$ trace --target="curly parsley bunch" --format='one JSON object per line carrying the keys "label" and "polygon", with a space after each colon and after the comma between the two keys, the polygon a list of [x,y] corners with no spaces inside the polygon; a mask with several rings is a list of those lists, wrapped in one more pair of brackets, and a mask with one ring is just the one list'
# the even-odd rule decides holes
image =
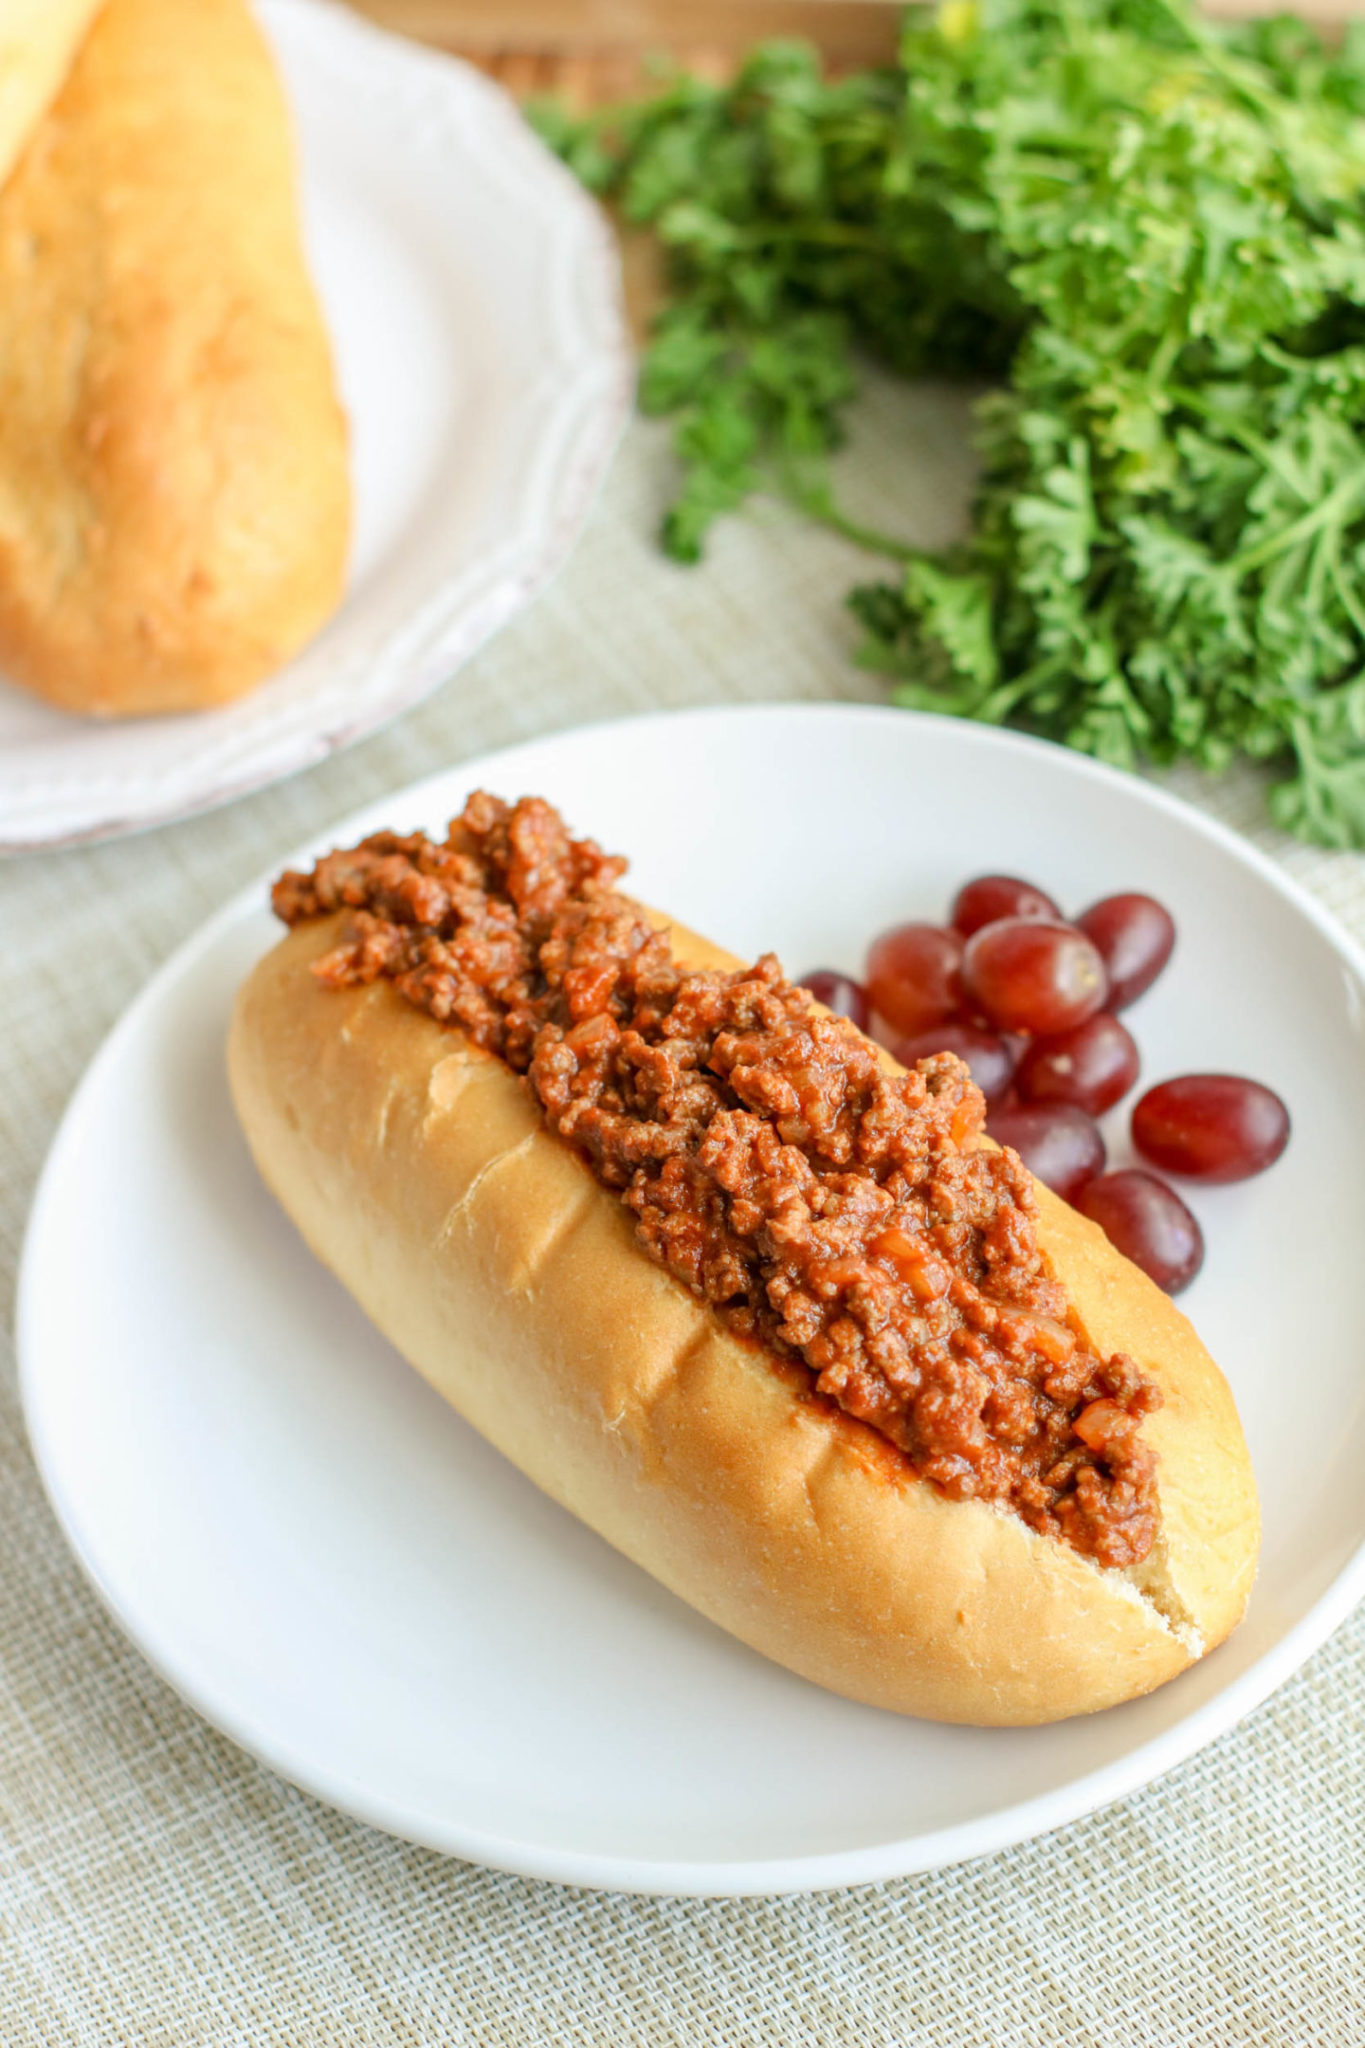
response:
{"label": "curly parsley bunch", "polygon": [[[802,45],[763,46],[725,89],[680,77],[654,100],[579,122],[541,108],[538,122],[579,174],[667,244],[674,288],[642,367],[645,409],[677,414],[682,481],[662,537],[672,555],[694,561],[715,517],[765,487],[905,563],[898,580],[853,592],[867,664],[895,675],[899,702],[1024,726],[1122,765],[1187,758],[1216,771],[1240,754],[1286,766],[1270,800],[1281,825],[1328,846],[1365,846],[1365,37],[1353,32],[1335,54],[1291,19],[1218,32],[1175,0],[951,0],[907,15],[897,67],[828,82]],[[969,538],[940,555],[907,550],[842,518],[826,470],[862,348],[909,375],[935,368],[990,375],[1000,386],[978,406],[982,469]]]}

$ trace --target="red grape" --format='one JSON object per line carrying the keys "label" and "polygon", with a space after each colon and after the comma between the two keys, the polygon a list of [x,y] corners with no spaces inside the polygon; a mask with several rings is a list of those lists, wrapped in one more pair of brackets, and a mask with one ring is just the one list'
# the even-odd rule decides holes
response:
{"label": "red grape", "polygon": [[953,903],[949,921],[964,939],[986,925],[1011,916],[1060,920],[1062,914],[1056,903],[1043,892],[1027,882],[1012,876],[991,874],[975,878],[960,889]]}
{"label": "red grape", "polygon": [[1137,1081],[1140,1063],[1137,1045],[1123,1023],[1103,1010],[1067,1032],[1032,1041],[1019,1063],[1016,1082],[1021,1099],[1034,1103],[1070,1103],[1097,1117],[1113,1106]]}
{"label": "red grape", "polygon": [[1093,943],[1075,928],[1060,922],[1015,917],[984,926],[968,941],[962,961],[962,983],[967,995],[997,1029],[1049,1034],[1071,1029],[1103,1007],[1108,991],[1103,961]]}
{"label": "red grape", "polygon": [[1107,1155],[1100,1131],[1091,1116],[1070,1104],[1026,1105],[992,1111],[987,1120],[988,1134],[1000,1144],[1014,1148],[1032,1174],[1064,1199],[1073,1202],[1081,1189],[1103,1171]]}
{"label": "red grape", "polygon": [[875,940],[869,951],[865,984],[870,1005],[894,1032],[908,1035],[923,1031],[951,1016],[961,1001],[961,977],[962,941],[956,933],[926,923],[909,923],[890,929]]}
{"label": "red grape", "polygon": [[994,1034],[981,1031],[971,1026],[950,1021],[910,1037],[896,1037],[888,1044],[893,1056],[907,1066],[938,1052],[954,1052],[966,1065],[989,1104],[1000,1099],[1009,1087],[1014,1067],[1014,1056],[1006,1042]]}
{"label": "red grape", "polygon": [[1150,987],[1168,962],[1174,947],[1177,932],[1171,916],[1157,900],[1137,892],[1111,896],[1094,904],[1076,920],[1077,927],[1091,939],[1103,959],[1109,980],[1109,998],[1106,1007],[1115,1011],[1126,1008]]}
{"label": "red grape", "polygon": [[862,986],[851,978],[829,969],[817,969],[801,977],[799,985],[804,988],[823,1006],[837,1015],[848,1018],[860,1029],[867,1030],[869,1009],[866,993]]}
{"label": "red grape", "polygon": [[1179,1196],[1155,1176],[1140,1169],[1124,1169],[1091,1181],[1076,1198],[1076,1207],[1102,1228],[1112,1244],[1169,1294],[1180,1292],[1197,1274],[1204,1260],[1204,1244],[1199,1224]]}
{"label": "red grape", "polygon": [[1199,1074],[1180,1077],[1152,1087],[1136,1104],[1132,1117],[1133,1144],[1146,1157],[1168,1171],[1214,1184],[1248,1178],[1273,1164],[1283,1153],[1290,1135],[1290,1116],[1281,1098],[1263,1085],[1228,1074]]}

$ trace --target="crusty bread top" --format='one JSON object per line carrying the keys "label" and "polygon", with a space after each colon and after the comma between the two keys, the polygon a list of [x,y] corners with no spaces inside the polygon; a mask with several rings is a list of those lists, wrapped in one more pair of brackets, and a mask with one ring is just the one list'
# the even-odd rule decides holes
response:
{"label": "crusty bread top", "polygon": [[4,186],[33,130],[64,81],[79,46],[100,4],[100,0],[0,0],[0,186]]}
{"label": "crusty bread top", "polygon": [[62,90],[0,196],[0,668],[68,709],[110,715],[186,709],[227,699],[259,681],[295,652],[335,607],[344,580],[350,504],[346,438],[327,338],[303,253],[288,110],[270,54],[244,0],[107,0]]}

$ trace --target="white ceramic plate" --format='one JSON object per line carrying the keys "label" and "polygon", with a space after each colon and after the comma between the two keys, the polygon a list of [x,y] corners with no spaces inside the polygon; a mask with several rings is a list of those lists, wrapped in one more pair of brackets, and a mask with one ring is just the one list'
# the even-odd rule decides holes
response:
{"label": "white ceramic plate", "polygon": [[1020,870],[1073,906],[1124,885],[1150,889],[1175,909],[1182,938],[1173,966],[1134,1014],[1149,1077],[1215,1066],[1248,1072],[1283,1089],[1295,1119],[1291,1150],[1265,1178],[1197,1195],[1210,1253],[1186,1304],[1233,1381],[1262,1483],[1265,1555],[1248,1619],[1225,1647],[1152,1698],[1055,1729],[1007,1732],[942,1728],[851,1705],[767,1664],[682,1605],[544,1498],[460,1422],[394,1354],[300,1242],[257,1180],[234,1124],[223,1077],[224,1031],[235,984],[277,933],[254,886],[172,959],[120,1023],[77,1092],[45,1170],[24,1256],[19,1327],[25,1414],[44,1479],[70,1541],[109,1609],[159,1670],[213,1722],[301,1786],[367,1820],[431,1846],[535,1876],[610,1888],[710,1894],[776,1891],[877,1879],[978,1854],[1066,1821],[1145,1783],[1233,1723],[1294,1669],[1345,1613],[1365,1581],[1365,1398],[1360,1251],[1365,1235],[1365,1058],[1361,959],[1312,904],[1237,838],[1138,782],[1013,735],[887,710],[782,707],[664,716],[575,731],[462,766],[336,826],[319,847],[386,825],[439,829],[473,787],[546,794],[610,847],[633,850],[638,891],[747,956],[773,943],[796,973],[821,962],[855,969],[869,936],[905,915],[941,916],[956,884],[981,869]]}
{"label": "white ceramic plate", "polygon": [[430,692],[533,596],[570,551],[627,416],[633,373],[621,309],[616,247],[600,212],[525,126],[507,95],[470,67],[384,34],[324,0],[264,0],[259,10],[287,85],[297,125],[308,249],[329,325],[351,427],[356,528],[347,596],[337,616],[295,662],[240,702],[213,712],[111,725],[71,718],[0,679],[0,852],[100,838],[202,809],[304,767],[380,725]]}

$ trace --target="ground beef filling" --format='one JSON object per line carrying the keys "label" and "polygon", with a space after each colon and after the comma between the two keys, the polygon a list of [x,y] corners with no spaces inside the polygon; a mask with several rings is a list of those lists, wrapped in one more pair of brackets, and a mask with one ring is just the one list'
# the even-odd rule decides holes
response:
{"label": "ground beef filling", "polygon": [[312,970],[336,989],[388,978],[412,1002],[523,1074],[550,1125],[634,1213],[639,1243],[740,1333],[805,1362],[815,1391],[895,1444],[919,1475],[953,1498],[997,1502],[1109,1568],[1145,1558],[1156,1536],[1155,1459],[1140,1426],[1161,1397],[1127,1356],[1097,1357],[1039,1252],[1032,1182],[1015,1153],[976,1149],[985,1107],[963,1064],[945,1053],[894,1076],[850,1023],[821,1014],[769,956],[736,973],[688,972],[616,885],[626,864],[569,835],[551,806],[531,798],[512,806],[480,793],[441,842],[381,833],[277,882],[273,907],[286,924],[345,910],[342,943]]}

